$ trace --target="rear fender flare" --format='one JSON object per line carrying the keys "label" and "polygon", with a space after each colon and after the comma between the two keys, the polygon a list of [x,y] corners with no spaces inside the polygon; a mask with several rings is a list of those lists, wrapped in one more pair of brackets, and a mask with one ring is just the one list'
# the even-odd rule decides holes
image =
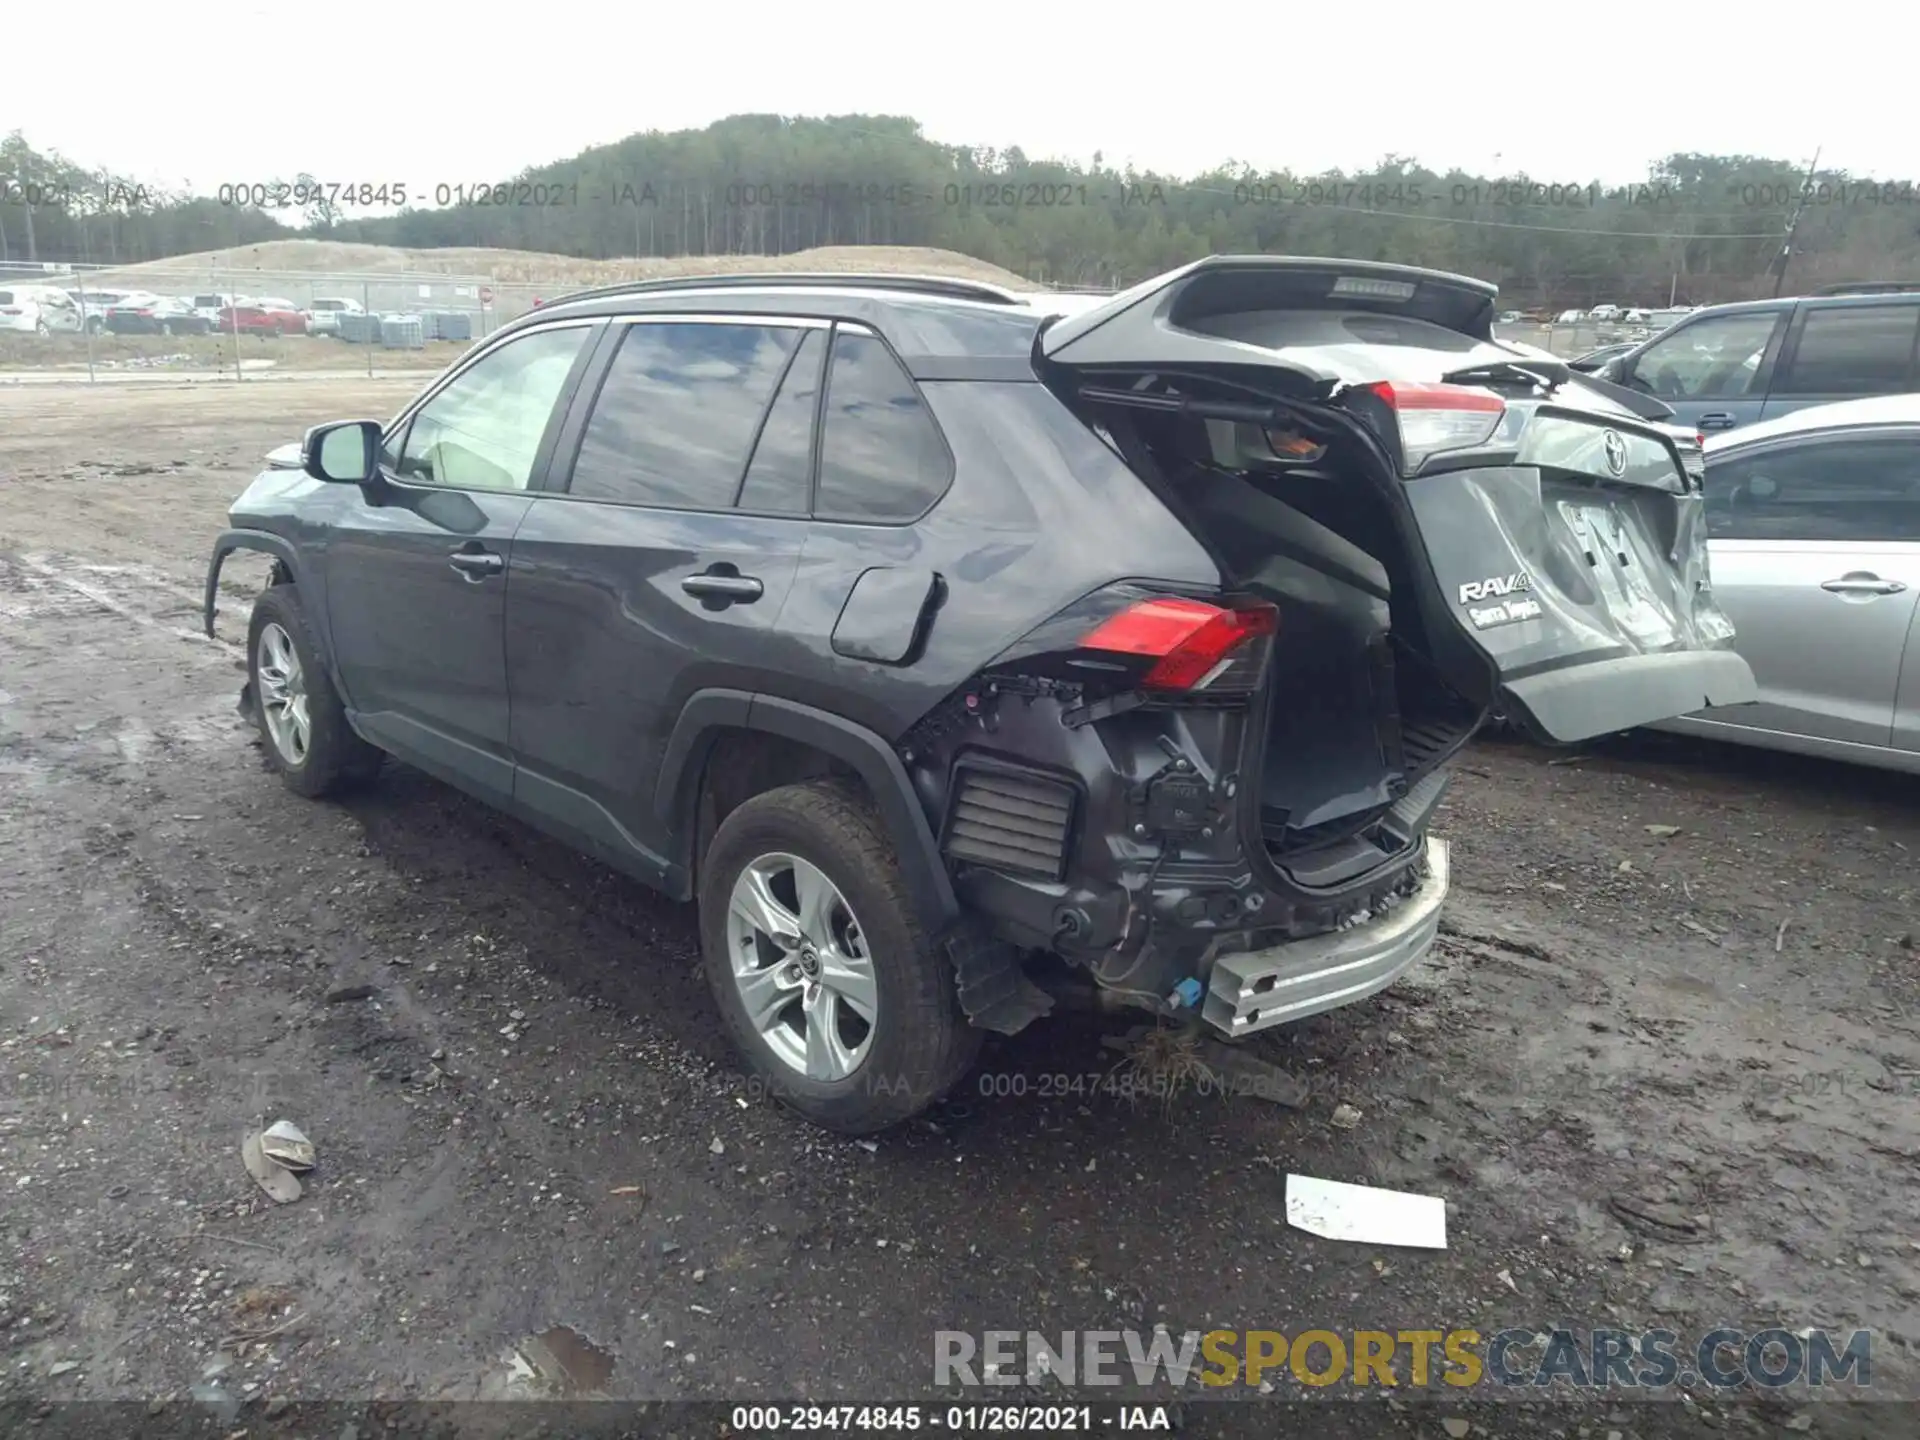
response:
{"label": "rear fender flare", "polygon": [[735,690],[712,689],[695,692],[683,708],[668,741],[656,787],[656,807],[672,838],[673,859],[689,876],[693,873],[698,797],[706,763],[716,740],[727,730],[757,731],[806,744],[844,763],[859,775],[873,796],[927,930],[938,936],[960,917],[960,909],[938,843],[899,756],[877,733],[831,713],[787,699]]}

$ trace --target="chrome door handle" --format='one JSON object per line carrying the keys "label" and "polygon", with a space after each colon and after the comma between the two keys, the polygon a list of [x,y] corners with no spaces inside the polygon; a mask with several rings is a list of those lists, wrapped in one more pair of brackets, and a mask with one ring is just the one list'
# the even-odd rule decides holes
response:
{"label": "chrome door handle", "polygon": [[761,597],[764,592],[763,583],[755,577],[735,575],[706,573],[685,577],[681,583],[684,592],[692,595],[741,603],[748,603]]}
{"label": "chrome door handle", "polygon": [[452,553],[449,560],[450,565],[470,580],[479,580],[486,576],[500,573],[506,566],[502,556],[492,552],[460,550]]}
{"label": "chrome door handle", "polygon": [[1820,587],[1829,593],[1867,595],[1890,595],[1900,593],[1907,589],[1906,583],[1895,580],[1885,580],[1869,575],[1843,577],[1823,582]]}
{"label": "chrome door handle", "polygon": [[1736,423],[1734,415],[1729,412],[1711,412],[1698,417],[1697,428],[1703,430],[1714,430],[1732,428]]}

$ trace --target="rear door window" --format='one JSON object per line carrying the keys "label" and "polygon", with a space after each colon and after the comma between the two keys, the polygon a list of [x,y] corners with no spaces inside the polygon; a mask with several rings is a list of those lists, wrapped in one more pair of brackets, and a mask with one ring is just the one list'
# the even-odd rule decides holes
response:
{"label": "rear door window", "polygon": [[1770,446],[1750,456],[1733,456],[1708,465],[1706,506],[1709,535],[1714,538],[1827,542],[1920,542],[1920,431],[1884,438],[1814,437],[1795,443]]}
{"label": "rear door window", "polygon": [[953,465],[941,433],[907,373],[877,337],[843,329],[835,333],[828,375],[815,512],[816,518],[872,523],[906,523],[925,513],[948,488]]}
{"label": "rear door window", "polygon": [[1715,400],[1759,396],[1755,382],[1770,341],[1785,312],[1768,312],[1710,317],[1683,326],[1651,342],[1632,365],[1631,378],[1641,388],[1663,400]]}
{"label": "rear door window", "polygon": [[1775,395],[1807,397],[1874,395],[1902,392],[1910,387],[1916,338],[1920,331],[1920,305],[1817,307],[1808,310],[1788,368],[1772,388]]}
{"label": "rear door window", "polygon": [[725,510],[732,508],[767,407],[804,332],[788,327],[732,323],[661,322],[627,324],[588,420],[573,468],[569,493],[579,498],[672,509]]}
{"label": "rear door window", "polygon": [[737,507],[748,512],[803,515],[808,511],[813,464],[813,448],[821,375],[827,349],[827,331],[809,330],[794,357],[767,414],[741,486]]}

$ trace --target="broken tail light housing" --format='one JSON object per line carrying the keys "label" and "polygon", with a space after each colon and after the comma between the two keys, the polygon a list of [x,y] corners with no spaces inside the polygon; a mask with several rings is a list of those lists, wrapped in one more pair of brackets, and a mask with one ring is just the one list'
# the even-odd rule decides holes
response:
{"label": "broken tail light housing", "polygon": [[1435,383],[1382,382],[1365,387],[1366,392],[1381,401],[1394,417],[1404,473],[1413,475],[1433,456],[1452,451],[1484,448],[1496,436],[1507,414],[1506,402],[1498,395],[1480,387]]}
{"label": "broken tail light housing", "polygon": [[1082,649],[1132,657],[1148,663],[1136,682],[1144,690],[1164,692],[1247,693],[1258,687],[1270,638],[1277,630],[1278,612],[1272,605],[1250,604],[1231,607],[1180,597],[1154,597],[1136,602],[1097,625],[1080,641]]}

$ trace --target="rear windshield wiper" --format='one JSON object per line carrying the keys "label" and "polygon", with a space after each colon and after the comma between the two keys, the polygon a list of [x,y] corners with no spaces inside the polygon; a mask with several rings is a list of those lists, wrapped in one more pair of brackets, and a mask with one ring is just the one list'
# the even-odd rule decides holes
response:
{"label": "rear windshield wiper", "polygon": [[1510,385],[1517,383],[1545,389],[1549,394],[1575,374],[1570,367],[1558,361],[1526,359],[1522,360],[1502,360],[1473,365],[1444,375],[1443,382],[1451,384]]}
{"label": "rear windshield wiper", "polygon": [[1485,363],[1452,372],[1442,377],[1447,383],[1493,385],[1521,383],[1543,388],[1548,396],[1570,380],[1606,396],[1640,419],[1651,421],[1665,421],[1676,412],[1658,400],[1590,373],[1576,371],[1560,361],[1528,359]]}

